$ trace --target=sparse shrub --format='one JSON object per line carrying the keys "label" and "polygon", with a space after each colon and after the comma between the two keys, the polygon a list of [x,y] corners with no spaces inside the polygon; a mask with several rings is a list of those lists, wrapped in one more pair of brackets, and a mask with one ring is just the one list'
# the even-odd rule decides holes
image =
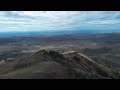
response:
{"label": "sparse shrub", "polygon": [[50,55],[56,58],[60,58],[64,59],[64,56],[63,55],[59,53],[54,51],[50,51],[49,54]]}
{"label": "sparse shrub", "polygon": [[76,61],[80,61],[80,58],[79,58],[75,56],[73,57]]}

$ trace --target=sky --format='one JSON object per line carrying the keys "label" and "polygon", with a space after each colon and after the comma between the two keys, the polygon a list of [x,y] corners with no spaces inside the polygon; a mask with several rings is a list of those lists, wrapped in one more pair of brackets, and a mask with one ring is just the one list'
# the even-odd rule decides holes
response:
{"label": "sky", "polygon": [[21,31],[34,31],[51,30],[119,30],[120,26],[120,11],[0,11],[0,32],[4,32]]}

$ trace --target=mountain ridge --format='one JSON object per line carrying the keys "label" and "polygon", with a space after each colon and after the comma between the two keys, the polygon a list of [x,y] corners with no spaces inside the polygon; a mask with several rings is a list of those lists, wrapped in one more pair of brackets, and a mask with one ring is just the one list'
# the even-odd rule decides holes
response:
{"label": "mountain ridge", "polygon": [[[27,56],[24,58],[17,61],[12,61],[15,63],[11,66],[13,67],[9,72],[9,70],[6,72],[0,75],[1,80],[2,79],[6,79],[6,78],[10,79],[14,78],[15,79],[50,79],[106,79],[115,78],[119,78],[117,74],[116,76],[112,71],[114,71],[106,66],[100,64],[91,59],[85,55],[81,53],[76,52],[76,51],[69,53],[70,51],[66,53],[61,53],[54,51],[41,50],[31,55]],[[3,66],[6,67],[6,66],[7,65]]]}

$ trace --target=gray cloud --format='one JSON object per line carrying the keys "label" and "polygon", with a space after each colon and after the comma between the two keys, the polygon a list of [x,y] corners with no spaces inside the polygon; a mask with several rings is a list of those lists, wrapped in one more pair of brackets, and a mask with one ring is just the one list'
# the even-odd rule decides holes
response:
{"label": "gray cloud", "polygon": [[[58,30],[59,29],[75,29],[81,26],[82,28],[85,24],[86,26],[95,25],[109,25],[120,24],[120,12],[118,11],[1,11],[0,14],[0,27],[5,29],[6,31],[11,28],[11,30],[16,29],[16,30],[20,28],[19,26],[20,26],[27,30],[32,30],[36,28],[40,30],[47,29],[47,30],[52,29]],[[9,25],[9,27],[4,27],[4,25]]]}

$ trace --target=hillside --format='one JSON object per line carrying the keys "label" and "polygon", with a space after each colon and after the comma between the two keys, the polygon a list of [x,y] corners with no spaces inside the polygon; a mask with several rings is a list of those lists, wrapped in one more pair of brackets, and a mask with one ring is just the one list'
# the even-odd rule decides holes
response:
{"label": "hillside", "polygon": [[114,78],[115,79],[119,78],[119,70],[116,74],[115,70],[113,70],[104,65],[98,63],[91,59],[85,55],[74,51],[71,52],[71,51],[63,53],[60,54],[60,53],[53,51],[52,51],[41,50],[31,55],[29,55],[21,59],[19,59],[15,61],[8,61],[0,65],[0,79],[105,79]]}

